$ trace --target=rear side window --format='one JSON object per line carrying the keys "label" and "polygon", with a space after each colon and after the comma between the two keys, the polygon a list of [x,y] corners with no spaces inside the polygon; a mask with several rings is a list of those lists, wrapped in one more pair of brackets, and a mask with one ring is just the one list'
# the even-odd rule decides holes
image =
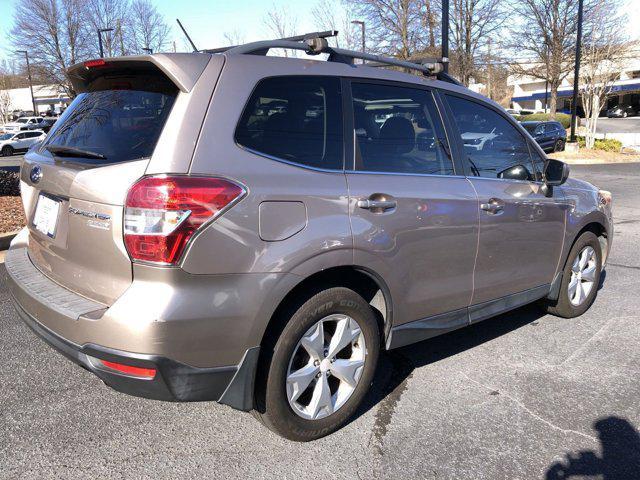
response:
{"label": "rear side window", "polygon": [[285,76],[268,78],[259,82],[247,104],[236,129],[235,138],[238,144],[257,153],[316,168],[341,170],[343,165],[342,118],[339,79],[327,77]]}
{"label": "rear side window", "polygon": [[535,180],[528,144],[523,135],[509,122],[501,115],[495,111],[478,103],[455,96],[446,95],[455,121],[462,138],[465,153],[472,175],[487,178],[503,178],[503,174],[513,167],[519,166],[524,168],[523,179]]}
{"label": "rear side window", "polygon": [[419,89],[377,84],[353,83],[352,88],[356,145],[356,169],[371,172],[442,175],[452,175],[454,171],[452,162],[447,153],[448,149],[442,125],[431,92]]}
{"label": "rear side window", "polygon": [[[121,74],[95,80],[87,92],[79,94],[55,124],[46,143],[40,149],[51,148],[55,155],[74,162],[98,164],[110,164],[151,157],[172,107],[178,92],[177,88],[167,79],[156,73],[147,73],[129,77]],[[83,157],[81,151],[97,154]]]}

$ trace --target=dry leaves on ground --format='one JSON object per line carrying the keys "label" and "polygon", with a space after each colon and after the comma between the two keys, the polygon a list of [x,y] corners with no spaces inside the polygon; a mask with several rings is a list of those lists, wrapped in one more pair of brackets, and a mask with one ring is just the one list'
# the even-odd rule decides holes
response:
{"label": "dry leaves on ground", "polygon": [[0,233],[10,232],[21,229],[26,224],[21,199],[19,196],[0,196]]}

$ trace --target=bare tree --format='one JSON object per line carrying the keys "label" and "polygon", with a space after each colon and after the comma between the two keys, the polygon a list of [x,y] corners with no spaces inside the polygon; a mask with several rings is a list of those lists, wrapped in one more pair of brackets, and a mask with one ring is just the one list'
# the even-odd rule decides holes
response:
{"label": "bare tree", "polygon": [[422,16],[422,2],[418,0],[353,0],[351,3],[353,7],[353,13],[360,20],[365,21],[367,29],[367,41],[372,50],[405,59],[409,59],[421,50],[422,42],[421,22]]}
{"label": "bare tree", "polygon": [[[512,67],[512,71],[515,75],[532,77],[548,81],[550,94],[549,109],[554,116],[557,108],[557,95],[558,89],[562,82],[573,69],[577,22],[577,12],[578,0],[519,0],[512,3],[511,16],[521,20],[514,24],[511,32],[512,40],[511,48],[517,51],[521,57],[530,57],[532,61],[524,63],[515,63]],[[586,0],[585,5],[585,12],[589,11],[592,4],[599,0]]]}
{"label": "bare tree", "polygon": [[[263,24],[274,38],[283,38],[296,35],[297,21],[296,17],[290,13],[288,9],[284,7],[279,8],[274,4],[269,10],[263,18]],[[290,51],[284,50],[284,56],[287,57],[290,55]],[[296,52],[292,51],[292,56],[296,56]]]}
{"label": "bare tree", "polygon": [[240,45],[245,43],[245,36],[243,32],[237,29],[233,29],[235,30],[228,32],[224,32],[223,36],[227,45],[230,46]]}
{"label": "bare tree", "polygon": [[34,72],[48,82],[60,85],[71,96],[75,95],[65,70],[73,64],[87,57],[90,49],[85,11],[86,4],[81,0],[19,0],[15,7],[14,24],[11,34],[13,44],[16,49],[27,50],[32,61]]}
{"label": "bare tree", "polygon": [[314,20],[314,27],[321,31],[328,30],[335,30],[339,32],[338,36],[329,39],[329,44],[339,48],[343,48],[356,50],[360,50],[362,45],[360,27],[356,30],[351,22],[354,18],[348,4],[344,4],[339,0],[319,0],[317,4],[312,9],[311,13]]}
{"label": "bare tree", "polygon": [[438,53],[438,50],[436,46],[436,40],[441,31],[440,26],[441,2],[440,0],[423,0],[422,5],[422,24],[423,28],[426,32],[426,40],[424,48],[426,52],[433,55]]}
{"label": "bare tree", "polygon": [[149,0],[133,0],[129,9],[128,20],[124,28],[128,29],[125,37],[128,41],[129,49],[132,53],[143,53],[144,49],[150,49],[154,52],[162,51],[168,45],[168,37],[171,30],[163,17]]}
{"label": "bare tree", "polygon": [[500,5],[505,3],[498,0],[453,0],[450,21],[450,26],[452,54],[451,73],[457,77],[463,84],[468,85],[476,67],[479,51],[485,47],[487,43],[497,32],[502,26],[506,17],[505,13]]}
{"label": "bare tree", "polygon": [[626,38],[618,26],[626,24],[627,18],[625,14],[621,17],[612,14],[620,4],[615,0],[603,0],[592,8],[585,18],[584,25],[584,34],[580,72],[580,91],[586,122],[586,129],[585,142],[587,148],[593,148],[598,118],[607,97],[611,92],[614,82],[620,78],[624,60],[629,50],[629,45]]}
{"label": "bare tree", "polygon": [[8,91],[10,87],[8,80],[8,78],[4,73],[0,72],[0,123],[4,124],[10,121],[10,115],[12,108],[12,102],[11,97]]}
{"label": "bare tree", "polygon": [[95,32],[95,54],[99,53],[97,34],[98,29],[112,28],[113,32],[102,32],[103,48],[106,56],[126,55],[122,26],[126,21],[129,9],[129,0],[87,0],[87,6],[92,14],[87,15],[87,20],[92,31]]}

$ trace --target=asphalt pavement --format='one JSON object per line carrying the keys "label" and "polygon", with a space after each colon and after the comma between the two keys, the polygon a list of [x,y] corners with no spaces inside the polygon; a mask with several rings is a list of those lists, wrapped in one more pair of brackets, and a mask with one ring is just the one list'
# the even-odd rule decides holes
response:
{"label": "asphalt pavement", "polygon": [[178,404],[139,399],[116,392],[39,341],[14,313],[5,287],[0,284],[0,478],[40,479],[133,478],[311,478],[547,479],[582,478],[627,479],[640,478],[640,322],[638,286],[640,282],[640,164],[572,166],[572,176],[588,180],[613,192],[616,235],[605,279],[594,306],[581,318],[563,319],[541,314],[535,307],[526,307],[467,328],[384,355],[368,403],[348,426],[325,439],[305,444],[288,442],[265,429],[250,415],[213,403]]}
{"label": "asphalt pavement", "polygon": [[603,117],[598,119],[596,127],[598,133],[640,133],[640,116],[635,117],[619,118],[609,118]]}
{"label": "asphalt pavement", "polygon": [[23,155],[16,155],[12,156],[7,156],[9,157],[0,156],[0,170],[18,171],[23,159]]}

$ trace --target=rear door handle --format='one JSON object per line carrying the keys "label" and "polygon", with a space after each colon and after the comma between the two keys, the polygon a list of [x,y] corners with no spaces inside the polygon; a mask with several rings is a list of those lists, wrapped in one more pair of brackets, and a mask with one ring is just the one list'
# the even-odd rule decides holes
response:
{"label": "rear door handle", "polygon": [[480,206],[481,209],[485,211],[489,214],[497,214],[501,213],[504,209],[504,201],[496,198],[492,198],[486,203],[482,203]]}
{"label": "rear door handle", "polygon": [[394,200],[380,200],[362,199],[357,201],[357,207],[370,210],[379,210],[383,211],[395,208],[397,206],[397,202]]}

